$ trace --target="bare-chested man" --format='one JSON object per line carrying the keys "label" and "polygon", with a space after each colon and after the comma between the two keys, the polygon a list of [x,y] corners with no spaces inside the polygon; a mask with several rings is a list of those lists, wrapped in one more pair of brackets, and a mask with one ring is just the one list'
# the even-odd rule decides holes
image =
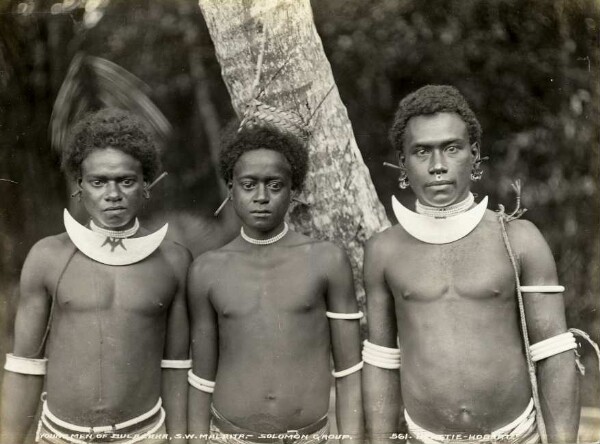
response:
{"label": "bare-chested man", "polygon": [[65,211],[65,233],[42,239],[31,249],[22,271],[13,354],[7,355],[2,397],[2,443],[13,444],[24,441],[39,402],[45,375],[46,390],[37,436],[47,443],[115,442],[167,442],[159,437],[167,432],[172,435],[186,432],[186,411],[189,334],[185,296],[186,277],[191,258],[186,248],[165,240],[166,226],[152,234],[140,226],[136,215],[149,195],[148,185],[158,171],[160,161],[153,137],[139,120],[127,112],[115,109],[105,109],[87,116],[74,127],[63,153],[63,168],[78,184],[77,196],[90,217],[88,228],[79,224]]}
{"label": "bare-chested man", "polygon": [[228,443],[253,442],[282,442],[315,443],[325,441],[331,377],[329,371],[331,350],[334,360],[337,394],[337,420],[339,432],[359,438],[362,432],[359,325],[350,264],[343,250],[328,242],[317,241],[290,230],[284,221],[293,193],[301,188],[307,168],[307,153],[303,142],[268,128],[243,129],[224,149],[221,156],[222,174],[229,186],[232,204],[242,223],[241,235],[220,249],[201,255],[192,265],[188,279],[193,365],[189,383],[199,390],[189,390],[189,432],[207,433],[211,422],[211,442]]}
{"label": "bare-chested man", "polygon": [[[573,335],[566,332],[563,300],[552,255],[544,239],[534,225],[524,220],[505,221],[518,278],[505,245],[499,214],[486,209],[487,198],[476,204],[470,191],[472,183],[480,178],[480,125],[464,98],[455,88],[447,86],[425,86],[401,100],[390,136],[399,154],[401,188],[411,187],[417,197],[416,214],[394,201],[394,208],[399,224],[373,237],[367,244],[365,262],[369,334],[363,353],[367,426],[374,441],[397,437],[400,410],[403,405],[411,442],[429,443],[463,441],[485,442],[490,436],[503,442],[538,442],[539,436],[528,367],[520,325],[517,284],[523,295],[525,316],[532,360],[536,361],[542,410],[550,442],[575,442],[579,412]],[[548,344],[539,342],[552,337]]]}

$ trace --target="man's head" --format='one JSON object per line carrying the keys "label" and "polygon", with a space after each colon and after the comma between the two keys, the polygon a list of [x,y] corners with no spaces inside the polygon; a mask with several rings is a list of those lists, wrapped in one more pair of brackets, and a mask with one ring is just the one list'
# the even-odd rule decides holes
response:
{"label": "man's head", "polygon": [[458,114],[465,123],[469,136],[470,144],[477,143],[480,147],[482,130],[478,120],[465,99],[462,95],[455,87],[447,85],[427,85],[409,94],[400,101],[389,136],[391,143],[398,152],[402,152],[406,127],[409,120],[413,117],[421,115],[428,115],[443,112]]}
{"label": "man's head", "polygon": [[107,108],[87,115],[73,127],[62,156],[62,168],[69,176],[77,181],[84,206],[96,224],[103,227],[114,229],[124,229],[133,224],[135,217],[141,206],[146,186],[156,175],[160,167],[159,153],[152,134],[138,118],[127,112],[112,108]]}
{"label": "man's head", "polygon": [[447,206],[460,201],[467,197],[470,187],[470,179],[474,164],[479,160],[480,151],[481,129],[478,121],[464,98],[454,87],[441,85],[428,85],[410,94],[400,102],[390,134],[390,138],[397,151],[401,167],[405,170],[412,189],[423,204],[439,207]]}
{"label": "man's head", "polygon": [[222,176],[228,184],[235,209],[249,235],[259,237],[268,236],[271,231],[276,231],[282,223],[290,203],[293,191],[299,191],[302,187],[308,167],[308,155],[306,147],[301,140],[273,129],[255,126],[251,128],[245,128],[236,134],[234,138],[227,143],[221,153],[220,163]]}

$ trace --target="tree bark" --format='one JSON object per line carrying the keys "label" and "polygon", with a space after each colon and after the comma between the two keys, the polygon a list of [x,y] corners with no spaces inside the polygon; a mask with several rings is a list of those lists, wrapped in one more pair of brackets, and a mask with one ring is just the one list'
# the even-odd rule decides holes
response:
{"label": "tree bark", "polygon": [[295,229],[314,238],[330,240],[344,247],[349,254],[353,268],[359,302],[363,303],[362,268],[364,242],[374,233],[390,225],[384,210],[378,199],[368,171],[356,143],[346,109],[341,100],[327,59],[315,27],[309,0],[198,0],[206,21],[235,111],[240,118],[256,93],[254,86],[258,66],[259,54],[263,54],[258,87],[260,101],[281,110],[294,112],[313,128],[309,143],[310,168],[302,197],[310,206],[298,205],[290,211],[290,222]]}

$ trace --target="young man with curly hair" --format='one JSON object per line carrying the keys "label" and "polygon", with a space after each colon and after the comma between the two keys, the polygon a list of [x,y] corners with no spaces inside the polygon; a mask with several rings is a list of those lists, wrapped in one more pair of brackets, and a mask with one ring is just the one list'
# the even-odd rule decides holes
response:
{"label": "young man with curly hair", "polygon": [[152,135],[134,115],[117,109],[105,109],[88,115],[75,125],[63,153],[62,168],[77,184],[76,195],[89,216],[86,226],[80,225],[64,210],[66,232],[42,239],[31,248],[22,270],[19,302],[15,326],[14,352],[7,356],[2,395],[2,443],[23,443],[36,411],[43,385],[45,389],[37,437],[43,443],[120,442],[166,442],[165,432],[173,436],[186,431],[186,410],[189,334],[185,296],[187,270],[192,258],[185,248],[164,239],[167,226],[152,234],[140,225],[137,215],[149,193],[148,186],[160,169],[159,153]]}
{"label": "young man with curly hair", "polygon": [[[416,197],[416,214],[394,200],[394,211],[399,223],[369,240],[366,246],[364,275],[367,294],[369,340],[365,342],[363,354],[365,368],[363,372],[367,426],[372,442],[399,442],[399,416],[403,413],[407,424],[410,443],[477,442],[536,443],[545,429],[550,443],[575,442],[578,422],[577,387],[573,337],[566,329],[563,299],[552,254],[538,229],[529,222],[486,209],[487,197],[476,204],[470,186],[481,177],[480,161],[481,127],[464,97],[454,87],[428,85],[410,94],[400,102],[390,136],[399,158],[401,188],[411,187]],[[523,302],[523,319],[519,314],[519,297]],[[521,325],[526,330],[527,338],[522,337]],[[540,423],[540,412],[545,420],[545,427]],[[538,383],[533,372],[537,366]]]}
{"label": "young man with curly hair", "polygon": [[242,223],[240,235],[223,247],[198,257],[191,267],[188,282],[193,364],[188,380],[194,388],[189,391],[189,431],[200,435],[210,433],[210,443],[250,443],[255,442],[318,443],[326,441],[329,428],[327,420],[330,392],[330,353],[333,353],[337,389],[336,410],[339,433],[360,439],[362,431],[362,413],[360,379],[361,367],[358,313],[349,261],[343,250],[329,242],[315,240],[289,229],[284,219],[294,193],[301,189],[307,169],[308,157],[306,148],[300,140],[272,129],[254,127],[241,130],[225,147],[221,155],[222,175],[229,187],[231,202]]}

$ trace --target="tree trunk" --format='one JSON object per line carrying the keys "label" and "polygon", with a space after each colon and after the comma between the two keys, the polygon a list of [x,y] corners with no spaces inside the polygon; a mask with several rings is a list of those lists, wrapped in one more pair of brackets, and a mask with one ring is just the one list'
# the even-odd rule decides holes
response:
{"label": "tree trunk", "polygon": [[[260,101],[281,110],[294,112],[313,128],[309,144],[310,168],[302,198],[311,206],[297,205],[290,213],[290,222],[295,229],[314,238],[331,240],[345,247],[351,259],[360,303],[364,302],[362,279],[363,244],[371,235],[390,225],[384,210],[378,199],[367,168],[358,149],[346,109],[341,100],[319,37],[316,31],[309,0],[198,0],[206,21],[235,111],[241,117],[258,90]],[[256,90],[254,86],[258,71],[261,77]]]}

